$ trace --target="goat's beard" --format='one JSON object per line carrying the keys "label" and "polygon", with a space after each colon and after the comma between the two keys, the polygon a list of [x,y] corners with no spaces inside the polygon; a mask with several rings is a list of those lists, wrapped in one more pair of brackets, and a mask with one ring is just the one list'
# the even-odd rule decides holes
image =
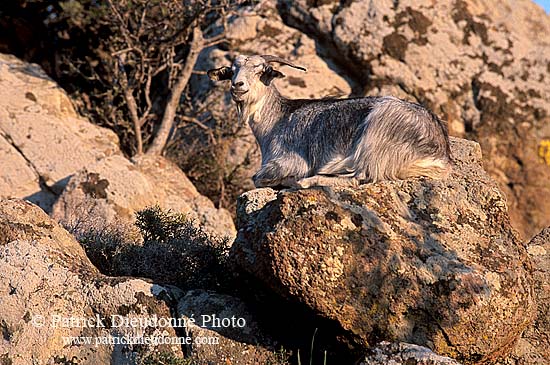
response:
{"label": "goat's beard", "polygon": [[236,103],[237,110],[238,114],[238,118],[241,119],[242,119],[243,105],[244,103],[241,101],[235,101]]}

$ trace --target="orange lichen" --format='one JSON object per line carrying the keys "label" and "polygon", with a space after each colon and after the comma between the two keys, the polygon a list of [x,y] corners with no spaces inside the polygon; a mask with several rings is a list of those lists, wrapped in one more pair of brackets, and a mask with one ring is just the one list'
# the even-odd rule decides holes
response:
{"label": "orange lichen", "polygon": [[550,139],[544,139],[540,141],[538,148],[538,155],[541,160],[546,164],[550,166]]}

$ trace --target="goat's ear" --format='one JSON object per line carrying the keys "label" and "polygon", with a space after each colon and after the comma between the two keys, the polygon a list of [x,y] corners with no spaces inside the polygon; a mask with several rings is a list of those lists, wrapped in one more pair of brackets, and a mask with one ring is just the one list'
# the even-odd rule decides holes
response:
{"label": "goat's ear", "polygon": [[226,66],[216,69],[212,69],[207,72],[208,75],[211,80],[215,81],[230,80],[233,76],[233,72],[231,68]]}
{"label": "goat's ear", "polygon": [[286,76],[281,72],[272,68],[270,65],[266,66],[262,75],[260,79],[264,84],[268,86],[274,78],[282,78]]}

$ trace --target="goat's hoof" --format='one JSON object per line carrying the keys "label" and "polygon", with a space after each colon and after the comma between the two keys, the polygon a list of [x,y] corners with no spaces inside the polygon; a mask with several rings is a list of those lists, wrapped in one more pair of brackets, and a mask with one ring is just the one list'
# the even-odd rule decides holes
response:
{"label": "goat's hoof", "polygon": [[252,182],[254,182],[255,188],[263,188],[274,187],[278,185],[276,182],[270,179],[256,179]]}
{"label": "goat's hoof", "polygon": [[306,180],[307,179],[301,179],[303,180],[296,181],[294,187],[304,189],[310,188],[312,186],[311,182]]}

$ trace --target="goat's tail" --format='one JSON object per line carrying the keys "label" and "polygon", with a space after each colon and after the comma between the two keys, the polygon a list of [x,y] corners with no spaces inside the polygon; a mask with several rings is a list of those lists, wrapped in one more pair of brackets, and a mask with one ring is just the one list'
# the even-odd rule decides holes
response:
{"label": "goat's tail", "polygon": [[349,176],[362,180],[373,181],[404,179],[415,176],[425,176],[433,178],[444,178],[450,170],[449,142],[446,127],[435,115],[419,105],[410,103],[391,97],[385,97],[376,105],[365,119],[353,146],[351,153],[346,158],[334,159],[325,165],[319,173]]}
{"label": "goat's tail", "polygon": [[410,177],[420,176],[424,176],[429,177],[435,179],[442,179],[447,177],[451,171],[451,165],[448,161],[444,161],[440,159],[436,159],[429,157],[428,158],[417,160],[412,163],[408,168],[400,172],[399,177],[401,179],[406,179]]}

